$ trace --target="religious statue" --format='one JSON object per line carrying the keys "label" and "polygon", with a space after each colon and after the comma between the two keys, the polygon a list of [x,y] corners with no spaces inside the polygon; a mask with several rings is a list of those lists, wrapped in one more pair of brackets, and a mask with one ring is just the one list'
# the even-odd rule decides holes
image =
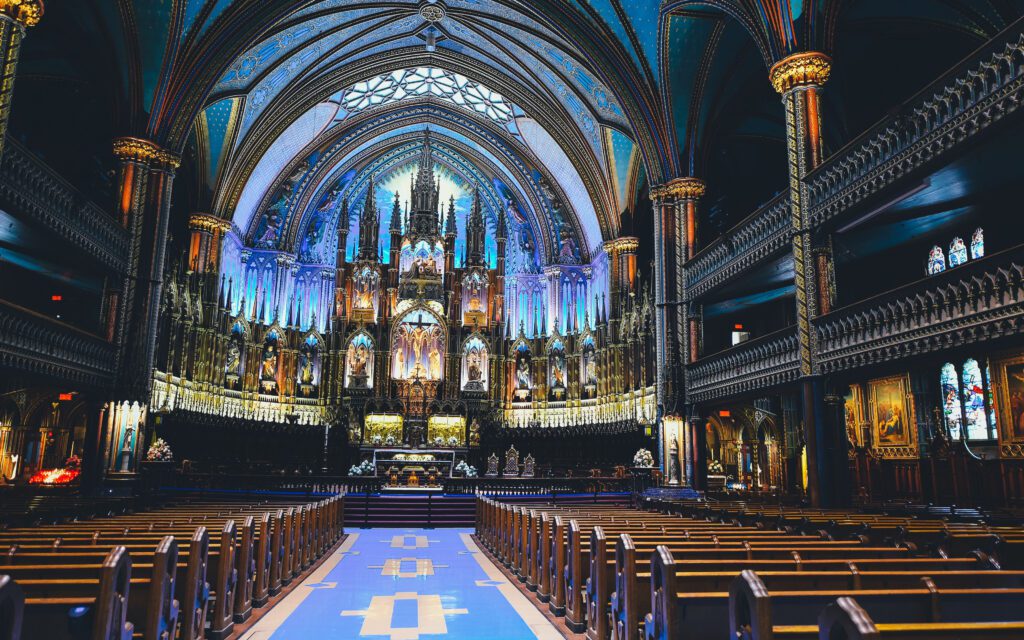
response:
{"label": "religious statue", "polygon": [[299,365],[300,373],[300,382],[305,385],[312,385],[314,377],[313,364],[313,359],[310,353],[304,350],[300,354],[300,361]]}
{"label": "religious statue", "polygon": [[566,364],[564,352],[556,352],[554,355],[554,360],[552,374],[552,386],[555,388],[565,388],[565,372]]}
{"label": "religious statue", "polygon": [[430,379],[437,380],[441,379],[441,360],[439,351],[436,348],[431,350],[430,357]]}
{"label": "religious statue", "polygon": [[404,377],[405,372],[404,351],[400,348],[395,350],[394,356],[395,362],[394,369],[395,377],[400,378]]}
{"label": "religious statue", "polygon": [[479,350],[473,349],[467,357],[467,377],[470,382],[478,382],[482,380],[481,361],[481,356]]}
{"label": "religious statue", "polygon": [[428,336],[426,330],[421,326],[414,329],[410,335],[410,339],[414,353],[414,361],[415,365],[419,365],[421,362],[423,347],[425,346]]}
{"label": "religious statue", "polygon": [[519,357],[517,364],[516,378],[517,380],[517,387],[521,389],[530,389],[530,378],[529,363],[526,357]]}
{"label": "religious statue", "polygon": [[370,309],[372,306],[372,293],[370,287],[369,278],[369,274],[364,274],[356,280],[356,289],[353,304],[354,308],[359,309]]}
{"label": "religious statue", "polygon": [[670,485],[677,485],[679,482],[678,446],[676,438],[673,435],[670,440],[669,447],[669,451],[668,455],[669,459],[668,469],[669,475],[668,481]]}
{"label": "religious statue", "polygon": [[277,371],[277,353],[275,343],[268,343],[264,349],[261,370],[261,379],[268,381],[275,380]]}
{"label": "religious statue", "polygon": [[362,344],[358,345],[352,344],[349,349],[350,365],[350,372],[352,376],[366,376],[366,367],[369,356],[368,348]]}
{"label": "religious statue", "polygon": [[480,426],[477,419],[473,418],[469,428],[469,437],[468,441],[470,447],[479,447],[480,443]]}
{"label": "religious statue", "polygon": [[129,425],[124,430],[120,450],[121,462],[120,471],[125,472],[131,471],[134,456],[135,436],[135,429]]}
{"label": "religious statue", "polygon": [[241,350],[236,340],[231,339],[229,342],[227,349],[225,372],[230,375],[232,374],[237,375],[241,364]]}
{"label": "religious statue", "polygon": [[585,376],[587,384],[596,384],[597,382],[596,362],[592,352],[587,357],[585,367]]}

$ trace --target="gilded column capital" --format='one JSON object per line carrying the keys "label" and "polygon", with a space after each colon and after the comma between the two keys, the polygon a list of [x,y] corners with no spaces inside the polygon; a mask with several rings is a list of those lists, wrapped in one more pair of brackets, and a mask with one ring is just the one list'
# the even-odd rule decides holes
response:
{"label": "gilded column capital", "polygon": [[825,84],[829,78],[831,70],[831,58],[823,53],[815,52],[801,52],[789,56],[774,64],[769,72],[770,82],[778,93],[783,94],[795,88],[810,86],[820,86]]}
{"label": "gilded column capital", "polygon": [[204,231],[211,233],[218,232],[225,233],[230,230],[231,226],[230,222],[211,214],[203,213],[193,213],[189,219],[189,228],[193,230]]}
{"label": "gilded column capital", "polygon": [[42,0],[0,0],[0,14],[16,21],[26,27],[36,26],[44,14],[44,4]]}
{"label": "gilded column capital", "polygon": [[629,237],[628,236],[614,239],[604,243],[605,252],[609,254],[634,253],[638,250],[639,244],[639,239],[635,237]]}
{"label": "gilded column capital", "polygon": [[678,199],[698,199],[704,196],[706,192],[706,186],[704,182],[698,178],[686,176],[688,177],[678,177],[662,185],[655,186],[650,189],[650,196],[652,200],[656,200],[671,197]]}
{"label": "gilded column capital", "polygon": [[163,148],[152,142],[144,139],[133,137],[121,137],[114,139],[112,147],[114,155],[118,160],[138,162],[162,169],[175,170],[180,166],[180,156]]}

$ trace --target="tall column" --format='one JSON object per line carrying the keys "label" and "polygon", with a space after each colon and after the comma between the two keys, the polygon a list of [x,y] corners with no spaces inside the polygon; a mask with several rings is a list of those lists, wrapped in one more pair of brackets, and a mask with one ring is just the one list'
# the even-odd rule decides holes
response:
{"label": "tall column", "polygon": [[685,365],[694,362],[698,357],[699,351],[700,318],[691,305],[685,282],[684,265],[695,256],[696,249],[697,207],[699,200],[706,194],[706,187],[703,181],[693,177],[682,177],[672,181],[668,186],[675,199],[678,243],[676,249],[677,262],[676,275],[676,294],[679,305],[677,323],[678,342],[680,346],[680,356],[678,361],[680,384],[685,385]]}
{"label": "tall column", "polygon": [[223,237],[230,228],[230,222],[213,215],[204,213],[193,213],[189,219],[190,242],[189,251],[189,269],[201,274],[214,273],[219,270],[221,248]]}
{"label": "tall column", "polygon": [[656,363],[656,395],[659,419],[674,408],[670,395],[672,391],[670,379],[671,375],[671,357],[673,341],[670,336],[671,318],[671,311],[667,305],[667,300],[670,281],[670,269],[674,262],[674,243],[675,229],[673,208],[667,203],[667,192],[664,186],[655,186],[650,189],[654,212],[655,270],[654,276]]}
{"label": "tall column", "polygon": [[11,108],[16,71],[20,50],[20,45],[27,27],[35,26],[42,17],[44,10],[43,0],[0,0],[0,63],[3,67],[0,71],[0,155],[3,150]]}
{"label": "tall column", "polygon": [[137,457],[140,429],[143,425],[150,396],[156,336],[163,279],[168,221],[174,173],[181,161],[178,156],[147,140],[127,137],[115,139],[112,150],[119,163],[119,186],[118,213],[129,234],[128,267],[121,294],[116,342],[118,349],[118,374],[115,401],[108,405],[108,424],[118,441],[111,441],[108,469],[132,472]]}
{"label": "tall column", "polygon": [[812,248],[812,228],[809,217],[808,190],[804,177],[822,161],[820,90],[830,75],[831,61],[828,56],[815,52],[793,54],[771,67],[769,78],[774,88],[780,93],[785,110],[791,222],[793,232],[792,249],[794,262],[799,360],[803,399],[803,421],[807,451],[808,492],[812,505],[817,506],[829,505],[836,500],[834,483],[830,482],[828,467],[827,437],[820,437],[829,424],[824,415],[823,388],[816,361],[817,342],[811,322],[821,311],[819,296],[818,263]]}

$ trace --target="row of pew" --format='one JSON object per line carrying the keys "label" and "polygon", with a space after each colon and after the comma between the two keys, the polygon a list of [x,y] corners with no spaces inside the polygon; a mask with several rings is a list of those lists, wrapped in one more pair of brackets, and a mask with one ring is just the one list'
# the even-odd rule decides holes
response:
{"label": "row of pew", "polygon": [[343,497],[338,496],[312,501],[297,498],[288,500],[198,498],[186,499],[151,510],[53,525],[0,529],[0,640],[47,638],[57,640],[222,640],[299,576],[338,543],[343,534]]}
{"label": "row of pew", "polygon": [[477,535],[481,544],[575,632],[585,632],[588,640],[696,640],[728,638],[756,640],[819,638],[934,638],[938,640],[1024,637],[1024,566],[1003,560],[992,553],[1002,543],[1016,545],[1024,536],[1021,527],[990,527],[982,523],[958,523],[846,511],[810,511],[780,507],[755,514],[712,507],[700,502],[660,503],[656,511],[594,505],[554,505],[542,501],[506,503],[482,496],[477,502]]}

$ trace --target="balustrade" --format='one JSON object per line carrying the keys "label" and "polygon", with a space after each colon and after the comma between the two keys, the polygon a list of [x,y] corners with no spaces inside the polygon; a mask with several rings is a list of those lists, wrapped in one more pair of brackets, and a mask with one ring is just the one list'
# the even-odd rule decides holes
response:
{"label": "balustrade", "polygon": [[0,365],[26,372],[41,374],[65,381],[90,386],[99,386],[111,382],[114,373],[115,357],[113,345],[103,339],[72,326],[5,301],[0,300]]}
{"label": "balustrade", "polygon": [[738,345],[703,359],[687,367],[688,399],[693,402],[704,402],[753,390],[759,390],[795,381],[799,374],[796,328],[790,327]]}
{"label": "balustrade", "polygon": [[8,137],[0,163],[0,202],[11,213],[28,217],[91,256],[107,268],[118,273],[125,272],[128,250],[128,234],[112,215],[91,201],[50,167],[13,138]]}
{"label": "balustrade", "polygon": [[692,300],[733,279],[782,249],[788,247],[790,224],[790,202],[787,194],[780,194],[731,229],[716,241],[700,251],[684,268],[688,298]]}
{"label": "balustrade", "polygon": [[819,346],[819,361],[823,374],[945,349],[964,344],[976,343],[1020,332],[1024,324],[1024,244],[986,257],[840,309],[815,320]]}
{"label": "balustrade", "polygon": [[913,172],[939,163],[976,137],[1020,108],[1020,93],[1024,83],[1024,19],[1017,21],[970,56],[905,102],[901,108],[866,131],[833,155],[807,177],[812,225],[819,226]]}

